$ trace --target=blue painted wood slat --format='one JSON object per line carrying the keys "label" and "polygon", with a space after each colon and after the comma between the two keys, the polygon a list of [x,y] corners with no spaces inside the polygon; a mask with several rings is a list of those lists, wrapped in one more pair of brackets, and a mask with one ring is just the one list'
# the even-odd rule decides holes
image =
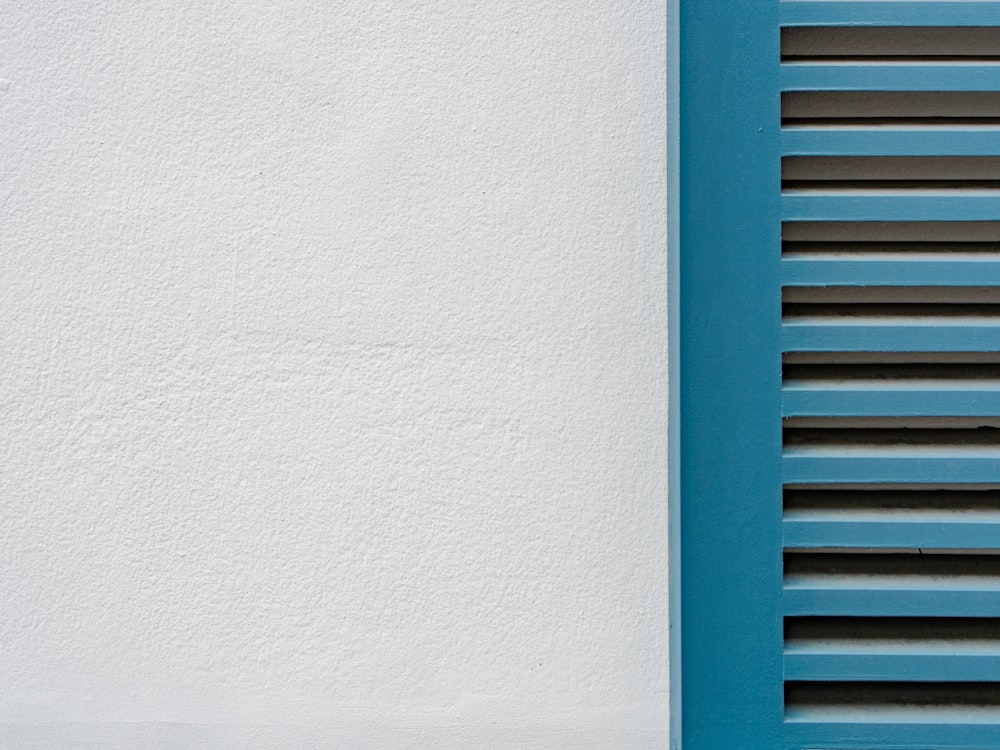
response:
{"label": "blue painted wood slat", "polygon": [[890,448],[874,446],[869,449],[807,449],[789,448],[785,450],[783,462],[783,477],[786,484],[829,484],[846,483],[869,484],[952,484],[959,483],[1000,484],[1000,445],[995,449],[976,447],[966,449],[956,448]]}
{"label": "blue painted wood slat", "polygon": [[787,126],[781,131],[782,155],[809,156],[975,156],[1000,155],[1000,128],[993,126],[923,126],[839,127],[823,126],[817,127]]}
{"label": "blue painted wood slat", "polygon": [[784,672],[786,680],[831,681],[914,681],[927,682],[1000,681],[1000,643],[993,642],[958,645],[950,641],[925,643],[880,643],[866,647],[848,642],[826,642],[785,645]]}
{"label": "blue painted wood slat", "polygon": [[910,63],[901,64],[879,62],[862,64],[842,63],[785,63],[781,65],[781,90],[789,91],[937,91],[990,92],[1000,90],[1000,64],[941,63],[927,64]]}
{"label": "blue painted wood slat", "polygon": [[914,318],[888,322],[885,318],[803,318],[786,321],[782,326],[783,350],[789,352],[990,352],[1000,350],[1000,320],[985,318],[956,321],[944,318]]}
{"label": "blue painted wood slat", "polygon": [[845,511],[786,514],[783,525],[785,549],[929,549],[933,550],[962,549],[1000,550],[1000,514],[946,512],[917,514],[886,513],[880,514]]}
{"label": "blue painted wood slat", "polygon": [[782,221],[993,221],[1000,217],[1000,191],[977,190],[973,191],[912,190],[895,192],[886,190],[818,191],[785,191],[782,196]]}
{"label": "blue painted wood slat", "polygon": [[936,287],[1000,285],[1000,258],[978,256],[914,254],[904,259],[897,257],[890,260],[878,255],[859,252],[855,256],[807,255],[786,255],[782,262],[782,282],[784,286],[931,286]]}
{"label": "blue painted wood slat", "polygon": [[784,26],[1000,26],[1000,7],[996,2],[978,0],[782,0],[779,21]]}
{"label": "blue painted wood slat", "polygon": [[782,415],[786,417],[876,417],[945,417],[1000,417],[1000,381],[973,381],[857,380],[842,381],[788,382],[783,387]]}
{"label": "blue painted wood slat", "polygon": [[931,580],[916,581],[903,578],[873,577],[863,581],[853,580],[849,577],[820,576],[808,577],[802,576],[786,582],[784,593],[784,610],[787,615],[889,617],[1000,617],[1000,581]]}

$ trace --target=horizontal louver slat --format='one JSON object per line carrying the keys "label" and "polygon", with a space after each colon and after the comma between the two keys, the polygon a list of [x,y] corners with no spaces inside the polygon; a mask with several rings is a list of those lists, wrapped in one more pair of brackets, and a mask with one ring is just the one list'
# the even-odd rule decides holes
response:
{"label": "horizontal louver slat", "polygon": [[797,576],[786,580],[783,599],[785,615],[890,617],[1000,617],[1000,581],[912,581],[905,577],[874,577],[864,581],[854,580],[847,576]]}
{"label": "horizontal louver slat", "polygon": [[1000,191],[976,190],[961,191],[929,190],[913,190],[903,193],[869,189],[859,189],[852,191],[823,191],[819,190],[784,192],[781,199],[782,220],[787,221],[859,221],[863,222],[910,221],[922,222],[941,221],[995,221],[1000,215]]}
{"label": "horizontal louver slat", "polygon": [[781,65],[780,82],[782,91],[1000,91],[1000,64],[942,63],[931,64],[911,63],[906,64],[874,63],[859,64],[845,63],[822,64],[804,63],[785,63]]}
{"label": "horizontal louver slat", "polygon": [[786,127],[781,130],[782,155],[848,156],[906,156],[910,155],[963,156],[1000,155],[1000,128],[993,126],[971,126],[965,127],[943,126],[901,127],[851,127],[819,126],[815,127]]}
{"label": "horizontal louver slat", "polygon": [[783,524],[785,549],[908,549],[969,549],[1000,550],[1000,513],[986,514],[967,513],[907,514],[895,514],[892,520],[880,520],[872,512],[840,511],[787,514]]}
{"label": "horizontal louver slat", "polygon": [[944,454],[925,447],[888,449],[879,447],[870,449],[861,448],[823,451],[823,449],[785,449],[783,461],[783,479],[786,484],[949,484],[960,478],[962,482],[981,484],[1000,484],[1000,447],[993,450],[978,447],[965,450],[954,448]]}
{"label": "horizontal louver slat", "polygon": [[889,417],[952,416],[1000,416],[1000,380],[989,383],[957,381],[936,381],[916,383],[909,381],[849,381],[786,383],[783,388],[783,416],[885,416]]}
{"label": "horizontal louver slat", "polygon": [[860,649],[856,644],[821,643],[786,646],[784,661],[785,678],[789,680],[858,681],[1000,681],[1000,644],[994,643],[957,644],[953,642],[942,642],[925,644],[871,643]]}
{"label": "horizontal louver slat", "polygon": [[1000,349],[1000,320],[987,318],[959,321],[910,319],[889,323],[880,318],[856,319],[804,319],[785,321],[782,326],[782,340],[784,352],[991,352]]}
{"label": "horizontal louver slat", "polygon": [[858,253],[856,257],[830,256],[786,256],[782,261],[782,281],[787,286],[957,286],[1000,285],[1000,258],[984,258],[975,256],[951,258],[939,255],[927,257],[911,257],[904,260],[887,260],[875,254]]}
{"label": "horizontal louver slat", "polygon": [[927,750],[1000,748],[1000,393],[1000,28],[1000,2],[786,0],[782,5],[781,115],[782,223],[783,610],[786,750]]}
{"label": "horizontal louver slat", "polygon": [[908,549],[938,548],[1000,550],[1000,518],[963,520],[959,517],[951,520],[922,521],[918,520],[894,521],[877,521],[861,516],[851,517],[847,515],[837,518],[816,518],[786,519],[784,523],[784,537],[785,549],[860,549],[867,550],[879,548]]}
{"label": "horizontal louver slat", "polygon": [[909,0],[782,0],[780,8],[780,17],[782,26],[865,26],[870,25],[893,26],[989,26],[1000,25],[1000,5],[980,0]]}
{"label": "horizontal louver slat", "polygon": [[907,709],[859,707],[853,710],[817,707],[806,709],[789,709],[786,715],[787,750],[847,750],[885,748],[896,750],[994,750],[1000,726],[1000,709],[958,708],[943,707]]}

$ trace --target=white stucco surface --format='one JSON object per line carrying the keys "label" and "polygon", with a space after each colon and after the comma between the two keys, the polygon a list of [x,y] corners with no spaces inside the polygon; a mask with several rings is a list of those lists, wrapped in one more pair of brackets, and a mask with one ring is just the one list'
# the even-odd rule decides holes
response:
{"label": "white stucco surface", "polygon": [[0,218],[0,748],[665,748],[667,672],[666,511],[665,5],[661,0],[383,3],[336,0],[98,0],[24,0],[7,4],[0,30]]}

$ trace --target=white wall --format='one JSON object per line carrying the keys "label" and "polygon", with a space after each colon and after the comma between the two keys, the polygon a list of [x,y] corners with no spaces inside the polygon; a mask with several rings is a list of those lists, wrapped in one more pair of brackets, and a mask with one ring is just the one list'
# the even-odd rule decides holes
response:
{"label": "white wall", "polygon": [[666,745],[666,507],[665,4],[662,0],[566,1],[152,0],[13,0],[0,27],[0,217],[0,748],[652,748]]}

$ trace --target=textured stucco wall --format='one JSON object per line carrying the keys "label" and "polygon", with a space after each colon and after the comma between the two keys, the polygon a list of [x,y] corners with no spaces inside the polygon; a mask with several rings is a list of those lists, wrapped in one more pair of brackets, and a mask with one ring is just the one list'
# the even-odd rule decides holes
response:
{"label": "textured stucco wall", "polygon": [[0,30],[0,109],[3,125],[0,245],[0,748],[262,747],[491,748],[652,748],[666,745],[666,515],[665,4],[662,0],[470,2],[98,0],[25,0],[7,4]]}

